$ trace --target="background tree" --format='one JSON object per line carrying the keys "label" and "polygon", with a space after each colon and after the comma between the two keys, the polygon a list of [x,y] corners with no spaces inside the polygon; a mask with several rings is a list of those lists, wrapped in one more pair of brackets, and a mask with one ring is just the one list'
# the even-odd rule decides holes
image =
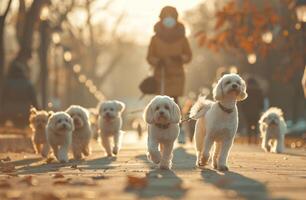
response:
{"label": "background tree", "polygon": [[[305,63],[304,59],[306,50],[303,43],[305,35],[305,28],[303,24],[297,20],[294,0],[275,1],[253,0],[249,0],[239,1],[231,0],[229,1],[212,1],[206,2],[194,10],[188,13],[186,17],[191,24],[198,45],[207,49],[202,51],[209,54],[213,54],[216,61],[212,64],[216,65],[212,71],[216,71],[217,67],[225,66],[229,68],[233,65],[237,66],[241,74],[249,74],[260,77],[260,80],[266,80],[270,88],[269,93],[266,87],[266,95],[271,99],[271,104],[285,108],[289,117],[296,120],[300,116],[306,114],[299,111],[305,107],[305,103],[303,103],[300,82]],[[282,97],[283,101],[278,100]],[[203,18],[197,16],[204,16]]]}

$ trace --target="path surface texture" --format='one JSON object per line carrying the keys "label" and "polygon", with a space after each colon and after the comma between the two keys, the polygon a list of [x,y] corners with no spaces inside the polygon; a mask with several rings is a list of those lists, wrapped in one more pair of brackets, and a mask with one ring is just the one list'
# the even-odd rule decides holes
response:
{"label": "path surface texture", "polygon": [[1,153],[0,200],[8,199],[47,200],[82,199],[178,199],[198,200],[211,199],[217,200],[222,199],[306,199],[306,150],[287,150],[287,154],[279,154],[265,153],[258,147],[254,146],[234,145],[229,158],[229,172],[223,173],[214,170],[209,166],[203,169],[194,168],[196,158],[193,145],[189,144],[183,146],[175,145],[173,170],[159,170],[146,160],[146,139],[140,141],[131,133],[126,133],[122,150],[117,158],[108,158],[104,156],[104,152],[98,142],[92,142],[93,150],[92,155],[84,161],[71,161],[66,164],[61,164],[51,160],[41,159],[38,155],[26,153]]}

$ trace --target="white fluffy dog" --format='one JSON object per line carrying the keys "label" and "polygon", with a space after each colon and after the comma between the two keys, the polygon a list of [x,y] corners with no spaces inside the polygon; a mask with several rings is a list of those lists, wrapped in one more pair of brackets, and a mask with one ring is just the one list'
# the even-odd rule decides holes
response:
{"label": "white fluffy dog", "polygon": [[281,109],[274,107],[272,107],[267,110],[261,117],[259,121],[260,129],[262,140],[262,147],[266,152],[270,152],[281,153],[284,151],[284,140],[287,129],[286,123],[283,117],[283,113]]}
{"label": "white fluffy dog", "polygon": [[72,105],[65,111],[72,117],[75,129],[74,130],[72,134],[72,150],[74,158],[75,159],[79,160],[83,158],[83,154],[85,156],[89,156],[90,152],[90,141],[92,132],[89,120],[89,115],[88,111],[84,108],[80,106],[74,105]]}
{"label": "white fluffy dog", "polygon": [[245,81],[237,74],[226,74],[219,80],[213,90],[213,96],[215,101],[206,100],[205,97],[200,98],[192,108],[189,116],[193,119],[197,119],[195,131],[195,136],[197,156],[197,166],[205,166],[209,160],[211,147],[214,145],[214,150],[212,158],[213,167],[221,171],[228,171],[227,162],[228,156],[233,143],[238,126],[238,118],[237,101],[241,101],[247,98],[246,87]]}
{"label": "white fluffy dog", "polygon": [[72,138],[72,133],[74,129],[73,119],[65,112],[56,112],[49,118],[46,129],[47,139],[48,143],[51,147],[53,150],[53,152],[58,161],[63,162],[68,162],[68,154],[69,148],[71,144]]}
{"label": "white fluffy dog", "polygon": [[179,106],[175,103],[173,99],[167,96],[155,96],[146,107],[144,113],[144,119],[148,124],[148,144],[147,142],[148,150],[148,159],[154,163],[159,165],[160,169],[170,169],[172,165],[172,157],[173,147],[174,143],[178,136],[180,127],[179,128],[179,124],[181,117]]}
{"label": "white fluffy dog", "polygon": [[[102,141],[102,145],[104,148],[107,154],[107,156],[117,155],[118,154],[121,147],[123,130],[122,132],[121,130],[122,126],[122,112],[123,112],[125,108],[125,104],[122,102],[114,100],[110,100],[112,101],[106,101],[100,104],[99,109],[99,122],[100,134]],[[110,138],[112,137],[113,139],[113,149],[111,146]]]}

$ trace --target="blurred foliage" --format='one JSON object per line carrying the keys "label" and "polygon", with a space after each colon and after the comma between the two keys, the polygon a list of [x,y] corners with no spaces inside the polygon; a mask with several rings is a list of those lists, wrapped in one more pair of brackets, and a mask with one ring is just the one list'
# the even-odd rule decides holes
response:
{"label": "blurred foliage", "polygon": [[[232,53],[249,55],[254,54],[264,60],[273,50],[281,51],[284,55],[281,60],[280,66],[277,67],[273,77],[276,80],[284,82],[290,81],[298,70],[304,68],[303,59],[305,55],[305,45],[301,44],[301,37],[303,37],[302,24],[297,21],[295,10],[295,1],[289,0],[278,1],[277,5],[272,5],[271,1],[256,1],[248,0],[240,1],[232,0],[217,6],[215,13],[211,18],[214,18],[211,31],[207,29],[208,22],[203,24],[206,27],[199,27],[195,35],[200,46],[205,47],[215,52],[222,50]],[[197,20],[202,21],[199,17]],[[202,6],[202,11],[205,11]]]}

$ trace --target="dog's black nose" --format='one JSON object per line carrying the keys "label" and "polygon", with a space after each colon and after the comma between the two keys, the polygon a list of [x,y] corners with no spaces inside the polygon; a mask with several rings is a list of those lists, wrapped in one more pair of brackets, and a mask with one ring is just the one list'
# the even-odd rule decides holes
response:
{"label": "dog's black nose", "polygon": [[239,85],[233,84],[232,87],[234,89],[236,89],[238,86]]}
{"label": "dog's black nose", "polygon": [[159,115],[164,115],[164,112],[162,111],[158,112],[161,114]]}

